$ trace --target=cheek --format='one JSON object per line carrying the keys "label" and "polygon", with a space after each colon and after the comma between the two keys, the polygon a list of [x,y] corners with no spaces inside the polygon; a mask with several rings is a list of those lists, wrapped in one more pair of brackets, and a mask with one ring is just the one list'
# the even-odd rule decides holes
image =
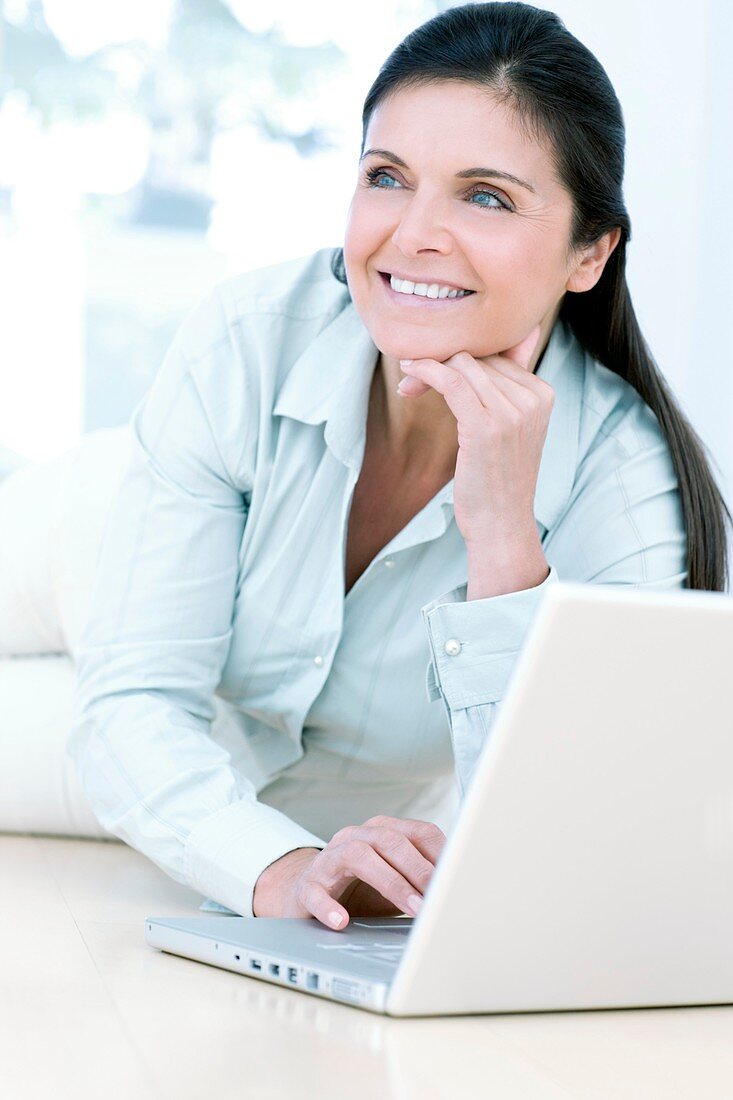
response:
{"label": "cheek", "polygon": [[487,305],[498,304],[515,307],[520,302],[532,309],[554,293],[563,273],[556,265],[554,256],[548,254],[548,250],[530,241],[517,242],[516,235],[503,231],[494,233],[490,242],[482,251],[481,256],[474,254],[474,265],[485,288]]}
{"label": "cheek", "polygon": [[486,233],[481,240],[481,259],[477,255],[476,262],[481,264],[481,270],[485,271],[488,283],[493,279],[502,283],[518,277],[533,276],[538,262],[544,263],[539,249],[533,248],[531,242],[524,240],[509,220],[511,215],[486,215],[487,219],[493,217],[499,224],[494,226],[491,231]]}
{"label": "cheek", "polygon": [[367,196],[359,196],[353,201],[348,214],[345,229],[345,248],[347,244],[351,254],[366,256],[384,244],[394,230],[394,226],[385,218],[384,211]]}
{"label": "cheek", "polygon": [[357,245],[373,232],[374,224],[374,219],[369,210],[368,205],[359,198],[353,200],[348,213],[346,224],[346,235],[352,238]]}

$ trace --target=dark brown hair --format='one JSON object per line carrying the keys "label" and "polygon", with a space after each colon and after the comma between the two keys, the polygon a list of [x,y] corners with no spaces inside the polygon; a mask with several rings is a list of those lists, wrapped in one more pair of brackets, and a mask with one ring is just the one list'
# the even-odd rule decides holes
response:
{"label": "dark brown hair", "polygon": [[[668,443],[677,475],[687,536],[687,588],[725,592],[729,582],[726,520],[733,521],[711,470],[707,449],[676,402],[644,339],[634,311],[626,279],[626,246],[631,237],[631,225],[622,194],[626,134],[621,107],[607,74],[593,54],[568,31],[557,14],[524,3],[471,3],[442,12],[411,32],[386,59],[368,93],[362,110],[362,154],[371,113],[381,100],[398,89],[436,83],[448,78],[482,86],[512,107],[525,131],[550,149],[556,173],[573,200],[573,211],[568,252],[587,247],[617,226],[622,233],[595,286],[583,293],[565,292],[560,314],[591,356],[629,382],[655,414]],[[332,255],[332,273],[348,286],[342,248]]]}

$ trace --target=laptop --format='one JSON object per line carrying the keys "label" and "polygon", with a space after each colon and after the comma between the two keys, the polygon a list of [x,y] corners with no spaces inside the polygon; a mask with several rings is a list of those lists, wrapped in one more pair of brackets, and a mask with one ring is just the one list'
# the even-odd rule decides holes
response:
{"label": "laptop", "polygon": [[562,582],[548,589],[517,657],[505,695],[425,894],[418,917],[352,918],[344,931],[331,931],[315,918],[248,918],[239,916],[147,917],[145,941],[155,948],[293,990],[391,1016],[420,1016],[733,1003],[733,598],[725,594],[682,589],[652,590]]}

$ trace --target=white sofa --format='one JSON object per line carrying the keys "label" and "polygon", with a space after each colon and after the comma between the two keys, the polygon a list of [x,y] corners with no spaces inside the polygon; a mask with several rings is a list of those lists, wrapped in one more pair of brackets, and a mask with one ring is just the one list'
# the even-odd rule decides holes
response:
{"label": "white sofa", "polygon": [[108,509],[128,457],[129,434],[127,426],[88,433],[81,442],[57,458],[31,463],[0,446],[0,832],[31,833],[114,839],[97,821],[77,780],[75,765],[65,750],[71,719],[75,677],[74,652],[88,610],[94,566]]}

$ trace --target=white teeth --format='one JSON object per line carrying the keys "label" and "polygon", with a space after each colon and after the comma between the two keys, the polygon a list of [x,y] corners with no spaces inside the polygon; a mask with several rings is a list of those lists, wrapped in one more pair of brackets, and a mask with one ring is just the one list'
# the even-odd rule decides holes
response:
{"label": "white teeth", "polygon": [[416,284],[408,280],[402,280],[390,275],[390,284],[393,290],[408,295],[413,294],[434,299],[448,297],[453,298],[465,296],[469,291],[452,288],[435,283],[431,284],[421,283]]}

